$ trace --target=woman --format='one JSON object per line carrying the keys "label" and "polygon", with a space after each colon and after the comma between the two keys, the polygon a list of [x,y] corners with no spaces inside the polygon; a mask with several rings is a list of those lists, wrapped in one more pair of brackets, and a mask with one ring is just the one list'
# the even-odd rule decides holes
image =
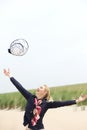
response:
{"label": "woman", "polygon": [[44,116],[44,115],[48,109],[53,108],[61,107],[66,106],[72,105],[83,101],[87,99],[87,95],[81,96],[77,99],[76,100],[62,101],[49,101],[50,97],[50,91],[47,85],[44,85],[40,87],[36,90],[36,95],[34,95],[28,91],[24,88],[23,87],[15,78],[10,76],[10,70],[8,69],[9,70],[4,69],[4,73],[8,78],[9,76],[10,80],[20,92],[25,98],[27,101],[27,103],[25,109],[24,120],[23,125],[26,126],[26,130],[44,130],[44,126],[42,121]]}

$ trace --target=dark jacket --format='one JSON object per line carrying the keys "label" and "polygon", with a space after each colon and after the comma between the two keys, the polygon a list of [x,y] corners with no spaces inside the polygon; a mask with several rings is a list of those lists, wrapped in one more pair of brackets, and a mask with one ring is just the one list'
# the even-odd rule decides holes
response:
{"label": "dark jacket", "polygon": [[34,99],[37,98],[36,96],[32,94],[24,88],[23,87],[14,77],[11,77],[10,79],[11,81],[20,92],[25,98],[27,101],[27,103],[25,109],[24,120],[23,124],[24,126],[29,125],[29,128],[33,129],[31,130],[36,130],[43,129],[44,127],[43,123],[42,122],[44,115],[49,108],[54,108],[66,106],[76,104],[76,101],[75,100],[65,101],[51,101],[49,102],[45,99],[43,99],[41,104],[40,105],[42,109],[41,108],[40,118],[35,126],[32,126],[31,121],[31,120],[33,116],[33,110],[35,107],[34,103]]}

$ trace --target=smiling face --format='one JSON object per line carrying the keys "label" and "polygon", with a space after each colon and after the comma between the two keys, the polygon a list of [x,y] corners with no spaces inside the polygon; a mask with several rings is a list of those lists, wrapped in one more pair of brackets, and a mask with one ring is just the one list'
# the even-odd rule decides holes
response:
{"label": "smiling face", "polygon": [[41,87],[37,88],[36,93],[37,98],[39,99],[48,98],[46,97],[50,96],[50,92],[47,85],[42,85],[44,86],[39,86]]}

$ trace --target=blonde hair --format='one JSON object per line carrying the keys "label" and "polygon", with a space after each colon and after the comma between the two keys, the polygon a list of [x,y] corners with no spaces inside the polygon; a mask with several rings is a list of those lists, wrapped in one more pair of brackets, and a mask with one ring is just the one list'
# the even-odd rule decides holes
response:
{"label": "blonde hair", "polygon": [[50,90],[48,86],[47,85],[43,85],[45,86],[46,94],[44,98],[48,100],[48,102],[51,98],[50,94]]}

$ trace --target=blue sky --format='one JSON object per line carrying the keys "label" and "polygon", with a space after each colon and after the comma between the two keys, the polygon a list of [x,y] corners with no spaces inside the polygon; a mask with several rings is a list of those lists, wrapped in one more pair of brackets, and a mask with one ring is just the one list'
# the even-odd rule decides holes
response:
{"label": "blue sky", "polygon": [[[8,78],[4,76],[3,72],[3,68],[10,68],[12,76],[14,76],[26,89],[30,89],[35,88],[46,83],[49,87],[53,86],[57,86],[71,84],[82,83],[87,82],[87,4],[86,0],[72,0],[74,1],[66,0],[29,0],[4,0],[0,2],[0,49],[0,60],[1,58],[0,67],[0,78],[1,76],[0,84],[1,88],[0,93],[8,92],[17,91],[15,87],[11,83]],[[27,40],[29,44],[29,51],[24,56],[20,57],[10,55],[7,51],[9,47],[11,42],[18,38],[23,38]]]}

